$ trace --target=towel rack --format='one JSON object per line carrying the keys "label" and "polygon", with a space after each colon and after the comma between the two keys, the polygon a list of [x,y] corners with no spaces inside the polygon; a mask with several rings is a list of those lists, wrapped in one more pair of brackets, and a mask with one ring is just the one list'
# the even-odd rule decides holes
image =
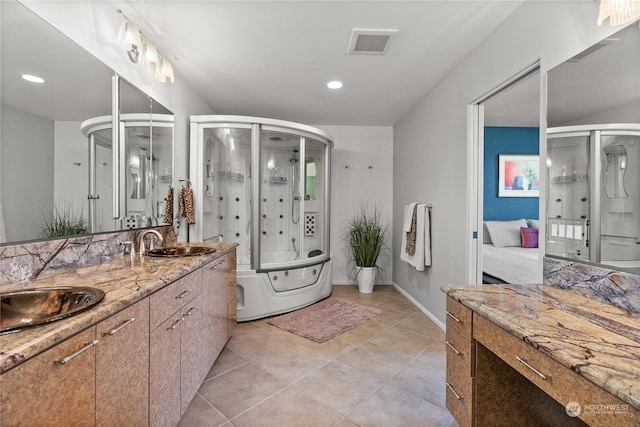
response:
{"label": "towel rack", "polygon": [[191,185],[191,181],[189,179],[185,178],[179,178],[180,183],[181,182],[185,182],[188,189]]}

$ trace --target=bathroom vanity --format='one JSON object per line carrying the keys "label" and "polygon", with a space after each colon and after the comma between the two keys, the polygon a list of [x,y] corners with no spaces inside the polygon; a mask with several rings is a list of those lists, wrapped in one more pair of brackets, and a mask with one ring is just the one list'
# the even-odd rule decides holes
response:
{"label": "bathroom vanity", "polygon": [[511,426],[554,425],[635,426],[640,424],[640,360],[638,346],[640,339],[640,316],[574,291],[546,285],[473,285],[443,287],[447,294],[446,345],[447,356],[446,405],[460,426]]}
{"label": "bathroom vanity", "polygon": [[98,425],[175,426],[191,401],[230,336],[236,321],[236,261],[235,244],[207,244],[216,249],[215,253],[195,256],[160,258],[122,256],[99,263],[61,271],[36,278],[28,287],[48,287],[89,285],[105,292],[105,298],[93,307],[73,317],[7,334],[0,335],[0,422],[1,426],[24,425]]}

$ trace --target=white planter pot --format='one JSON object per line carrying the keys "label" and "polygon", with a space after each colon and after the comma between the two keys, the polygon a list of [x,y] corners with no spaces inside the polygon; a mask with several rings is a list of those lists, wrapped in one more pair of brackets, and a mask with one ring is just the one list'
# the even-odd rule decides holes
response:
{"label": "white planter pot", "polygon": [[375,279],[375,267],[358,267],[359,271],[357,275],[357,281],[360,294],[361,293],[372,293]]}

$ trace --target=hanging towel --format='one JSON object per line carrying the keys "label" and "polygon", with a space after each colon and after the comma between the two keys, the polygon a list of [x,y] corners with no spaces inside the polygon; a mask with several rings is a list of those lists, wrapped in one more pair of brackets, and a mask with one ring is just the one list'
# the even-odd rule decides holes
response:
{"label": "hanging towel", "polygon": [[416,241],[417,227],[417,211],[418,205],[416,204],[413,209],[411,224],[410,231],[406,232],[407,236],[407,241],[405,249],[410,256],[415,254]]}
{"label": "hanging towel", "polygon": [[[406,250],[407,242],[407,233],[403,233],[400,258],[416,268],[417,271],[424,271],[425,266],[431,266],[431,245],[430,222],[430,212],[427,204],[419,204],[416,208],[416,240],[415,251],[413,255],[409,254]],[[409,204],[404,208],[409,210]]]}
{"label": "hanging towel", "polygon": [[195,224],[194,204],[193,191],[191,188],[185,188],[183,187],[180,194],[179,199],[179,216],[186,218],[188,224]]}
{"label": "hanging towel", "polygon": [[170,225],[173,224],[173,212],[174,194],[173,187],[169,186],[168,194],[165,200],[165,208],[164,213],[163,222]]}
{"label": "hanging towel", "polygon": [[414,210],[417,204],[418,203],[411,203],[407,205],[406,205],[404,209],[404,214],[403,231],[408,233],[411,229],[412,222]]}

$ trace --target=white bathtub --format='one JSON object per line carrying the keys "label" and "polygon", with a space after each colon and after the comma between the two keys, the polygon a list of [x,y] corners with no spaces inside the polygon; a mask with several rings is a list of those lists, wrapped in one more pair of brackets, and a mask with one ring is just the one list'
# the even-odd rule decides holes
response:
{"label": "white bathtub", "polygon": [[[285,269],[263,273],[258,273],[254,270],[249,269],[248,265],[244,264],[237,265],[238,321],[247,321],[295,310],[307,306],[331,295],[332,260],[321,263],[307,267]],[[237,261],[246,261],[239,257]]]}

